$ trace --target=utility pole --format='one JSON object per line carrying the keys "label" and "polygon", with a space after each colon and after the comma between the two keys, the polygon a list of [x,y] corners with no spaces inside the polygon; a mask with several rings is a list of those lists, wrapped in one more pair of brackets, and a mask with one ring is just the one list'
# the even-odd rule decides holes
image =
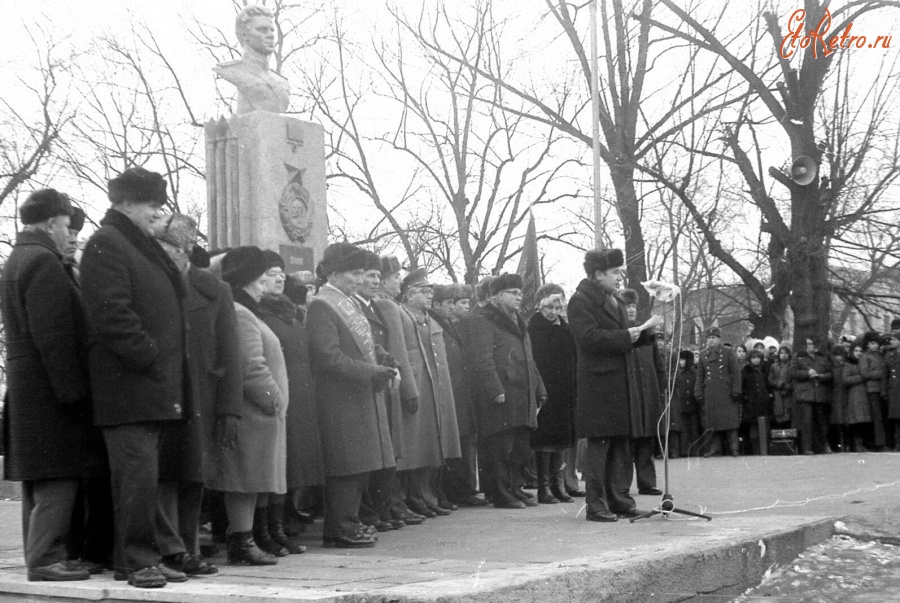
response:
{"label": "utility pole", "polygon": [[602,215],[600,177],[600,138],[599,117],[600,113],[598,83],[598,61],[597,0],[591,0],[590,4],[591,66],[591,93],[592,117],[593,176],[595,247],[599,248],[603,247],[602,237],[605,227]]}

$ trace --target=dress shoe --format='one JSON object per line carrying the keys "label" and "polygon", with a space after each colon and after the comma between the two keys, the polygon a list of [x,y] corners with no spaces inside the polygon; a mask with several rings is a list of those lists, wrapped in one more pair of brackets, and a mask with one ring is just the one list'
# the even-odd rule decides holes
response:
{"label": "dress shoe", "polygon": [[273,565],[277,564],[277,558],[273,555],[264,551],[258,547],[252,537],[251,532],[234,532],[227,535],[228,542],[227,545],[227,559],[229,564],[236,565],[244,564],[255,565]]}
{"label": "dress shoe", "polygon": [[164,563],[160,563],[157,567],[158,572],[164,576],[167,582],[174,583],[179,583],[188,581],[188,577],[186,573],[169,567]]}
{"label": "dress shoe", "polygon": [[586,497],[586,492],[578,488],[572,488],[566,487],[565,490],[568,495],[572,497]]}
{"label": "dress shoe", "polygon": [[89,572],[77,562],[65,560],[46,566],[28,569],[27,574],[28,581],[75,581],[88,580],[90,576]]}
{"label": "dress shoe", "polygon": [[587,521],[602,522],[617,522],[619,517],[615,514],[608,511],[600,511],[592,513],[590,511],[586,516]]}
{"label": "dress shoe", "polygon": [[407,525],[420,525],[425,522],[425,517],[411,511],[406,511],[395,516],[395,519],[403,521]]}
{"label": "dress shoe", "polygon": [[86,570],[90,575],[94,575],[101,574],[104,570],[104,565],[101,563],[88,560],[70,560],[70,563],[82,568]]}
{"label": "dress shoe", "polygon": [[456,511],[460,508],[455,504],[447,500],[439,501],[438,506],[445,509],[452,511]]}
{"label": "dress shoe", "polygon": [[813,455],[815,454],[814,451],[810,450],[805,450],[801,453],[804,455]]}
{"label": "dress shoe", "polygon": [[359,533],[353,536],[347,536],[331,537],[323,536],[323,546],[326,548],[366,548],[374,546],[376,542],[372,537]]}
{"label": "dress shoe", "polygon": [[401,529],[407,525],[404,520],[400,519],[395,519],[393,518],[388,521],[392,527],[392,529],[397,530]]}
{"label": "dress shoe", "polygon": [[431,506],[427,508],[430,509],[437,516],[446,516],[451,515],[452,511],[443,507],[439,506]]}
{"label": "dress shoe", "polygon": [[831,448],[827,443],[823,448],[822,450],[822,454],[833,454],[833,450]]}
{"label": "dress shoe", "polygon": [[617,516],[624,518],[631,518],[640,516],[645,514],[646,511],[641,510],[636,507],[631,508],[621,512],[617,512]]}
{"label": "dress shoe", "polygon": [[198,575],[212,575],[218,573],[217,567],[204,561],[197,556],[184,552],[162,557],[162,564],[171,569],[182,572],[189,576]]}
{"label": "dress shoe", "polygon": [[520,500],[505,500],[499,499],[494,502],[494,508],[511,509],[523,509],[527,507],[526,503]]}
{"label": "dress shoe", "polygon": [[536,498],[532,497],[532,498],[525,499],[520,502],[524,503],[526,507],[535,507],[539,506],[539,502]]}
{"label": "dress shoe", "polygon": [[167,577],[159,570],[157,566],[151,566],[133,571],[127,573],[127,580],[129,585],[139,588],[159,588],[164,587],[167,583]]}
{"label": "dress shoe", "polygon": [[739,451],[735,450],[733,450],[730,452],[730,456],[735,457],[741,456],[740,455]]}
{"label": "dress shoe", "polygon": [[357,532],[374,538],[377,540],[377,530],[373,525],[358,524]]}
{"label": "dress shoe", "polygon": [[429,519],[434,518],[438,515],[434,511],[426,507],[417,506],[415,507],[411,507],[411,511]]}
{"label": "dress shoe", "polygon": [[384,532],[391,531],[394,529],[391,523],[384,521],[380,520],[376,520],[370,527],[374,527],[377,532]]}
{"label": "dress shoe", "polygon": [[489,505],[487,501],[473,494],[469,497],[460,503],[465,506],[474,507],[483,507]]}
{"label": "dress shoe", "polygon": [[521,487],[516,488],[512,488],[512,492],[519,500],[526,501],[530,499],[536,499],[536,497],[528,492],[527,492]]}
{"label": "dress shoe", "polygon": [[661,490],[655,487],[649,488],[639,489],[639,495],[651,495],[658,496],[664,494]]}

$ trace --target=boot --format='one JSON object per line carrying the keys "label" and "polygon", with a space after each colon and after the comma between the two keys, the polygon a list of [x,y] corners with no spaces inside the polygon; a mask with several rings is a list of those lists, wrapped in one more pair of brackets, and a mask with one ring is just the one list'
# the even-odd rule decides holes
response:
{"label": "boot", "polygon": [[273,541],[278,545],[288,550],[289,554],[300,554],[306,552],[306,547],[291,539],[287,536],[284,530],[283,521],[284,512],[285,508],[284,504],[270,504],[268,522],[269,533]]}
{"label": "boot", "polygon": [[537,479],[537,495],[539,504],[555,504],[559,502],[550,491],[549,468],[552,453],[540,451],[535,451],[535,455]]}
{"label": "boot", "polygon": [[569,503],[573,502],[573,498],[567,494],[564,485],[564,478],[562,470],[563,462],[562,453],[558,452],[549,454],[550,458],[548,477],[550,493],[560,502],[565,503]]}
{"label": "boot", "polygon": [[250,532],[239,532],[235,533],[229,533],[226,538],[227,540],[227,558],[229,563],[235,565],[239,564],[260,565],[273,565],[277,564],[277,559],[275,556],[265,552],[258,548]]}
{"label": "boot", "polygon": [[253,537],[258,547],[264,551],[278,557],[286,557],[289,553],[287,549],[273,540],[269,531],[269,509],[267,505],[266,507],[256,507],[254,514],[253,531]]}

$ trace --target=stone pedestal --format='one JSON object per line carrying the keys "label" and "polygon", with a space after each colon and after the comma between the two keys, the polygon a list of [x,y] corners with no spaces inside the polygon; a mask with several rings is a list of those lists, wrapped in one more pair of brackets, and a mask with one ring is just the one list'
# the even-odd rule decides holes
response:
{"label": "stone pedestal", "polygon": [[284,115],[262,111],[255,111],[226,119],[212,120],[206,124],[206,141],[209,250],[252,245],[280,252],[285,259],[286,271],[313,270],[327,243],[324,131],[321,126]]}

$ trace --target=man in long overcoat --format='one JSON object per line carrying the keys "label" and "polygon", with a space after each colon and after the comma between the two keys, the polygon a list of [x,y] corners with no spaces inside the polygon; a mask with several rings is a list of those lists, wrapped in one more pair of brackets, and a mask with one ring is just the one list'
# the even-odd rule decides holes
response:
{"label": "man in long overcoat", "polygon": [[398,374],[394,368],[378,365],[373,337],[368,321],[353,298],[361,283],[367,259],[362,249],[346,243],[335,243],[326,248],[316,272],[327,280],[309,305],[307,320],[309,328],[311,363],[316,379],[316,395],[325,473],[325,516],[323,544],[328,547],[370,547],[376,541],[357,521],[362,496],[371,472],[396,466],[389,428],[384,393]]}
{"label": "man in long overcoat", "polygon": [[[639,494],[646,495],[661,495],[662,491],[657,488],[657,477],[653,457],[663,405],[661,392],[665,392],[665,369],[659,348],[655,340],[653,345],[641,346],[631,350],[633,361],[630,367],[629,384],[631,388],[631,415],[633,430],[632,445],[637,485]],[[636,326],[638,295],[633,289],[623,289],[618,292],[619,299],[625,306],[630,326]]]}
{"label": "man in long overcoat", "polygon": [[722,454],[723,448],[722,437],[726,437],[731,456],[738,456],[739,452],[738,430],[740,426],[740,417],[742,393],[742,376],[740,364],[733,350],[721,344],[721,330],[717,327],[711,327],[707,332],[707,348],[701,352],[695,385],[695,397],[702,410],[702,423],[704,431],[710,434],[709,449],[705,456]]}
{"label": "man in long overcoat", "polygon": [[[372,302],[380,313],[380,319],[386,327],[388,344],[386,349],[393,359],[400,376],[399,389],[389,391],[385,395],[390,396],[389,407],[391,437],[396,460],[401,458],[405,440],[403,429],[403,414],[417,412],[419,394],[408,356],[405,342],[402,335],[401,307],[397,299],[400,295],[401,277],[401,265],[395,256],[382,256],[381,261],[381,275],[379,292]],[[425,521],[425,517],[411,511],[406,504],[405,487],[395,471],[391,486],[391,517],[395,525],[398,520],[407,525],[420,525]]]}
{"label": "man in long overcoat", "polygon": [[576,427],[579,437],[588,438],[585,466],[587,521],[617,521],[617,515],[632,516],[641,514],[629,492],[634,472],[629,439],[635,435],[632,419],[633,396],[629,380],[634,371],[632,351],[635,347],[653,344],[652,329],[663,321],[654,316],[643,331],[638,327],[629,327],[625,309],[614,294],[622,282],[623,252],[617,249],[597,250],[586,252],[584,266],[587,277],[579,284],[568,305],[568,320],[577,345],[578,361],[577,373],[578,383],[576,414]]}
{"label": "man in long overcoat", "polygon": [[451,382],[443,339],[443,330],[426,311],[431,307],[432,289],[424,269],[412,270],[404,279],[401,288],[401,323],[408,356],[419,394],[417,412],[403,416],[405,443],[402,456],[398,461],[398,471],[404,471],[407,479],[407,503],[414,512],[428,516],[449,514],[450,510],[439,505],[440,500],[434,482],[446,459],[460,457],[458,429]]}
{"label": "man in long overcoat", "polygon": [[104,473],[102,437],[91,424],[88,372],[84,359],[87,348],[87,332],[78,285],[65,269],[62,251],[66,243],[71,206],[67,196],[51,188],[33,192],[18,210],[24,226],[3,269],[0,292],[6,341],[8,390],[4,405],[5,479],[22,481],[22,528],[28,581],[88,580],[89,574],[80,563],[67,561],[65,541],[71,522],[80,480]]}
{"label": "man in long overcoat", "polygon": [[435,286],[432,302],[431,317],[442,327],[459,432],[461,458],[448,460],[444,483],[444,488],[450,502],[471,506],[485,506],[487,502],[476,496],[477,488],[477,430],[473,407],[467,385],[462,336],[458,328],[458,322],[468,314],[472,288],[463,284]]}
{"label": "man in long overcoat", "polygon": [[110,181],[108,195],[112,205],[86,247],[82,257],[81,272],[84,303],[91,334],[89,358],[95,424],[102,428],[108,451],[116,524],[114,564],[117,576],[138,587],[162,587],[169,581],[186,581],[185,573],[172,571],[162,564],[154,535],[159,462],[158,449],[161,435],[175,421],[183,419],[189,402],[184,310],[185,283],[180,271],[152,236],[152,225],[166,199],[166,181],[159,174],[132,167]]}
{"label": "man in long overcoat", "polygon": [[484,463],[490,466],[489,475],[485,490],[496,508],[523,508],[537,505],[537,501],[523,490],[523,469],[530,455],[529,430],[537,426],[536,413],[539,406],[546,398],[546,392],[533,358],[530,339],[525,322],[518,311],[522,298],[522,278],[515,274],[502,274],[490,282],[491,298],[467,324],[464,333],[464,351],[469,363],[469,390],[479,415],[479,437],[484,440]]}
{"label": "man in long overcoat", "polygon": [[189,575],[205,575],[217,573],[217,568],[199,558],[198,530],[204,483],[209,483],[215,474],[215,465],[220,445],[227,444],[225,432],[230,430],[233,438],[241,412],[241,357],[233,299],[229,287],[211,274],[193,266],[190,261],[198,234],[196,222],[190,217],[180,214],[170,214],[154,225],[154,235],[185,276],[186,287],[185,310],[189,327],[188,338],[191,402],[183,420],[166,431],[160,443],[160,481],[158,490],[157,543],[166,565]]}

